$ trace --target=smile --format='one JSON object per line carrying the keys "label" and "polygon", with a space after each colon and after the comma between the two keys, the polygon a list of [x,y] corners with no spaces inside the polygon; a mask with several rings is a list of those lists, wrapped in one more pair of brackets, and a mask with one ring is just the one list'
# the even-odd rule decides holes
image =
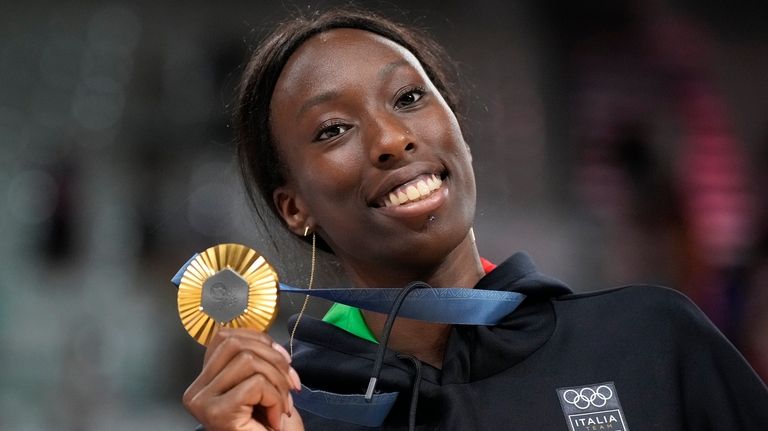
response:
{"label": "smile", "polygon": [[443,183],[442,179],[437,174],[422,174],[412,180],[397,187],[392,190],[385,196],[380,199],[377,203],[379,207],[393,207],[402,205],[413,202],[417,202],[426,199],[441,188]]}

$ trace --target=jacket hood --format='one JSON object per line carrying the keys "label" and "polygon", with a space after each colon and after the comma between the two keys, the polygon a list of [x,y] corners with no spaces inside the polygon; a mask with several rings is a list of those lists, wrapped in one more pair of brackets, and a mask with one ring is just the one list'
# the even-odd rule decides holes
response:
{"label": "jacket hood", "polygon": [[[521,306],[495,326],[486,327],[478,326],[455,326],[448,343],[441,372],[441,382],[466,383],[485,378],[505,370],[525,360],[549,339],[555,329],[555,317],[551,299],[572,293],[570,289],[561,281],[538,272],[531,258],[526,253],[520,252],[511,256],[480,280],[475,288],[482,289],[512,291],[527,295]],[[489,355],[478,352],[498,351],[498,355]]]}
{"label": "jacket hood", "polygon": [[475,287],[477,289],[482,289],[512,291],[524,294],[529,297],[536,298],[550,298],[572,293],[565,283],[555,278],[539,273],[527,252],[518,252],[509,257],[481,279]]}
{"label": "jacket hood", "polygon": [[[527,295],[522,304],[495,326],[454,325],[449,336],[441,369],[421,363],[419,373],[415,372],[413,360],[389,349],[385,352],[378,388],[381,392],[410,394],[417,374],[421,383],[419,391],[419,412],[428,411],[434,408],[439,409],[438,394],[442,385],[470,383],[509,369],[527,358],[548,340],[556,324],[550,299],[572,293],[564,283],[538,272],[526,253],[516,253],[499,265],[480,280],[474,289],[518,292]],[[320,320],[304,317],[295,334],[293,365],[299,372],[304,383],[309,387],[340,394],[361,394],[365,392],[379,346]],[[394,411],[408,411],[408,395],[400,397],[394,405]],[[296,320],[295,316],[288,321],[291,328]],[[408,417],[394,412],[391,417]],[[498,354],[488,355],[489,350]]]}

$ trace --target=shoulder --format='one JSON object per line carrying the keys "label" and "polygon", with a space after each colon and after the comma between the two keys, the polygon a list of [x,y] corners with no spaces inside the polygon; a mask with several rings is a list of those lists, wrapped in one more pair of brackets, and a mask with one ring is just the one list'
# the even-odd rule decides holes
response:
{"label": "shoulder", "polygon": [[670,288],[654,285],[628,285],[615,288],[590,292],[569,294],[554,298],[555,302],[567,304],[569,306],[584,306],[588,307],[616,305],[625,308],[659,312],[672,312],[677,313],[683,310],[687,310],[691,312],[698,312],[696,305],[686,296],[682,293]]}
{"label": "shoulder", "polygon": [[567,321],[574,319],[583,322],[592,322],[600,326],[612,325],[626,329],[632,328],[643,330],[643,332],[670,335],[676,334],[713,333],[718,332],[700,309],[685,295],[675,290],[665,287],[649,285],[630,285],[611,289],[586,293],[571,294],[556,298],[553,302],[559,319]]}

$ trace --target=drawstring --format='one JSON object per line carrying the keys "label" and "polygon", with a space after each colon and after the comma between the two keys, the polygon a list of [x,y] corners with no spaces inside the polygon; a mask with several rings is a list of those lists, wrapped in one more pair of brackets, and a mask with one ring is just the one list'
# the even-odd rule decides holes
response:
{"label": "drawstring", "polygon": [[420,386],[422,377],[421,370],[421,362],[413,356],[409,355],[398,355],[398,358],[403,359],[407,359],[411,361],[416,371],[416,374],[412,388],[411,402],[409,412],[409,431],[415,431],[416,416]]}
{"label": "drawstring", "polygon": [[407,296],[415,289],[424,287],[431,288],[428,284],[420,281],[415,281],[402,288],[392,305],[385,324],[383,330],[382,338],[379,345],[371,377],[365,395],[365,400],[369,403],[372,399],[381,370],[389,338],[393,324],[402,304]]}

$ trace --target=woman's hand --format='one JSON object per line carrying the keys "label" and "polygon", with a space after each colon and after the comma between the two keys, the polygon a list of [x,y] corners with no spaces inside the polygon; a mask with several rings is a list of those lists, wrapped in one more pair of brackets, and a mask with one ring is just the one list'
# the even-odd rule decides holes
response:
{"label": "woman's hand", "polygon": [[209,431],[263,431],[272,430],[287,431],[304,431],[300,416],[294,407],[290,390],[300,390],[301,386],[298,375],[290,365],[290,357],[283,347],[276,343],[266,334],[246,329],[235,329],[221,328],[209,343],[201,373],[186,391],[183,397],[184,407]]}

